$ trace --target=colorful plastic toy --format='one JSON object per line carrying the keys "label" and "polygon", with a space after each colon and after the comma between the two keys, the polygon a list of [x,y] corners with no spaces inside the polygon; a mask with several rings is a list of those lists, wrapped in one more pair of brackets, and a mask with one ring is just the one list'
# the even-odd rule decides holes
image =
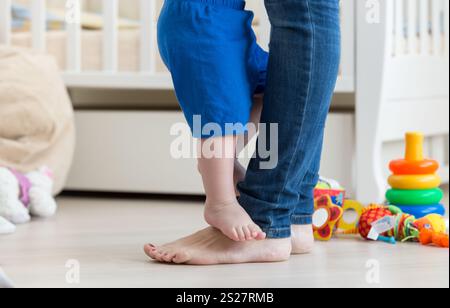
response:
{"label": "colorful plastic toy", "polygon": [[404,159],[394,161],[390,163],[390,169],[394,174],[399,175],[404,175],[413,174],[422,175],[433,174],[437,172],[439,168],[439,164],[436,161],[432,160],[412,161],[408,161]]}
{"label": "colorful plastic toy", "polygon": [[314,199],[324,196],[329,195],[333,203],[338,206],[342,206],[344,202],[346,193],[345,189],[336,181],[331,179],[321,178],[320,179],[314,191]]}
{"label": "colorful plastic toy", "polygon": [[390,163],[390,170],[396,175],[414,175],[433,174],[437,172],[439,168],[439,163],[434,160],[425,159],[423,153],[423,141],[424,139],[423,134],[415,132],[411,132],[406,134],[406,150],[404,159],[395,160]]}
{"label": "colorful plastic toy", "polygon": [[427,175],[393,175],[389,177],[389,183],[391,187],[395,189],[414,190],[421,190],[432,189],[438,187],[441,183],[441,179],[438,175],[434,174]]}
{"label": "colorful plastic toy", "polygon": [[402,205],[397,207],[403,211],[401,212],[407,213],[416,217],[424,217],[430,214],[437,214],[443,216],[444,216],[446,211],[444,206],[441,204],[438,204],[434,205],[427,205],[423,206],[411,205]]}
{"label": "colorful plastic toy", "polygon": [[428,190],[396,190],[392,189],[387,192],[386,196],[390,203],[398,205],[414,205],[435,204],[439,203],[444,197],[444,192],[438,188]]}
{"label": "colorful plastic toy", "polygon": [[389,183],[392,188],[386,192],[386,198],[391,205],[399,206],[403,211],[416,217],[421,218],[431,213],[443,215],[445,211],[444,207],[440,204],[443,197],[443,192],[438,188],[441,183],[441,179],[436,173],[439,168],[439,163],[433,160],[425,159],[423,153],[423,148],[424,136],[420,133],[412,132],[406,134],[406,145],[405,158],[390,162],[390,168],[393,173],[389,178]]}
{"label": "colorful plastic toy", "polygon": [[[353,230],[357,227],[361,216],[362,215],[364,210],[364,206],[360,203],[356,201],[352,200],[345,200],[342,209],[344,213],[342,218],[339,220],[338,227],[339,231],[344,233],[348,231]],[[355,221],[351,222],[346,221],[344,216],[347,211],[353,211],[356,213],[356,217]]]}
{"label": "colorful plastic toy", "polygon": [[315,200],[315,211],[313,217],[313,226],[314,236],[316,240],[323,241],[328,241],[332,238],[334,230],[338,222],[342,217],[343,213],[343,209],[337,205],[333,204],[331,197],[326,195],[320,197]]}
{"label": "colorful plastic toy", "polygon": [[[392,226],[388,226],[387,230],[379,235],[377,239],[386,242],[392,242],[394,239],[403,242],[419,242],[423,245],[428,245],[432,244],[439,247],[448,248],[449,237],[445,232],[445,222],[442,216],[435,214],[428,215],[424,218],[418,219],[411,215],[403,213],[400,209],[393,206],[372,205],[363,211],[358,227],[353,233],[359,233],[365,239],[369,239],[373,234],[373,226],[387,217],[392,220]],[[352,232],[346,232],[350,234]]]}

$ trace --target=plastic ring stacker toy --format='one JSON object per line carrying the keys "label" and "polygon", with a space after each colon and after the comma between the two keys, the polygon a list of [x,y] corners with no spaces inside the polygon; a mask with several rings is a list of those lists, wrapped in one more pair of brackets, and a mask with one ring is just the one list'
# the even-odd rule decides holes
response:
{"label": "plastic ring stacker toy", "polygon": [[390,204],[397,205],[417,205],[432,204],[436,204],[440,203],[444,196],[444,194],[442,190],[438,188],[427,190],[398,190],[392,189],[387,192],[386,197]]}
{"label": "plastic ring stacker toy", "polygon": [[403,159],[401,160],[397,160],[390,163],[390,170],[396,175],[426,175],[433,174],[437,172],[439,168],[439,162],[432,160],[414,161],[410,161]]}
{"label": "plastic ring stacker toy", "polygon": [[435,174],[428,175],[393,175],[389,177],[389,183],[391,187],[395,189],[412,190],[419,190],[430,189],[435,188],[440,186],[441,180],[439,176]]}
{"label": "plastic ring stacker toy", "polygon": [[341,218],[338,224],[338,229],[345,231],[350,231],[356,229],[363,212],[364,208],[364,206],[360,203],[356,201],[350,200],[345,200],[345,201],[342,208],[344,213],[344,214],[348,211],[352,210],[356,212],[357,216],[355,221],[351,223],[347,222],[344,217]]}
{"label": "plastic ring stacker toy", "polygon": [[424,217],[430,214],[437,214],[443,216],[444,216],[446,212],[445,207],[441,204],[437,204],[433,205],[423,205],[419,206],[415,205],[410,205],[398,206],[402,211],[404,213],[409,214],[413,216],[417,219],[423,218]]}

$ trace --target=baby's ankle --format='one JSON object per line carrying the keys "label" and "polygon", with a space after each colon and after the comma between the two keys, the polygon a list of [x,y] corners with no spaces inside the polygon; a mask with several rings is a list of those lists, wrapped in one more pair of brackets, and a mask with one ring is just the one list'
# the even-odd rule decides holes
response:
{"label": "baby's ankle", "polygon": [[205,203],[205,207],[208,208],[213,208],[218,209],[225,208],[227,207],[236,205],[238,203],[237,198],[234,198],[226,200],[211,199],[207,199]]}

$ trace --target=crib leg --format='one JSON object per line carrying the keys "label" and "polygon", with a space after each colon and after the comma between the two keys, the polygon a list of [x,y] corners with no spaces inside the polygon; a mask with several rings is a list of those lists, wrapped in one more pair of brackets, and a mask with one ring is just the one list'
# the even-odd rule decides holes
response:
{"label": "crib leg", "polygon": [[356,177],[355,181],[356,187],[356,196],[357,200],[365,204],[378,203],[383,203],[385,200],[385,183],[382,170],[382,143],[377,141],[376,134],[375,132],[365,128],[363,124],[365,120],[357,120],[356,122],[361,124],[356,126]]}
{"label": "crib leg", "polygon": [[356,121],[355,125],[356,139],[355,175],[356,199],[366,204],[383,202],[386,185],[383,176],[382,155],[383,138],[381,127],[383,120],[383,105],[385,101],[384,88],[384,83],[386,71],[386,58],[389,45],[386,39],[388,33],[390,33],[391,25],[388,21],[393,20],[392,2],[386,0],[380,2],[380,20],[386,21],[376,26],[366,22],[367,9],[365,1],[356,1],[357,31],[356,29],[357,53],[356,77],[358,76],[356,84]]}

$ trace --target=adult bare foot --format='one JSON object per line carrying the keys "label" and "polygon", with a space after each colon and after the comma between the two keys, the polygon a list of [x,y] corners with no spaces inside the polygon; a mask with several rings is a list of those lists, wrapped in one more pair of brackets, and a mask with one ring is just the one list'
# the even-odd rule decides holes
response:
{"label": "adult bare foot", "polygon": [[218,230],[214,228],[210,227],[192,235],[169,244],[163,246],[157,247],[150,244],[144,247],[145,253],[152,259],[160,262],[180,264],[199,265],[233,264],[250,263],[277,262],[285,261],[289,259],[291,252],[291,239],[275,239],[271,240],[238,242],[231,240]]}
{"label": "adult bare foot", "polygon": [[292,243],[292,254],[306,254],[312,252],[314,245],[314,240],[313,229],[312,225],[292,225],[292,233],[291,237]]}

